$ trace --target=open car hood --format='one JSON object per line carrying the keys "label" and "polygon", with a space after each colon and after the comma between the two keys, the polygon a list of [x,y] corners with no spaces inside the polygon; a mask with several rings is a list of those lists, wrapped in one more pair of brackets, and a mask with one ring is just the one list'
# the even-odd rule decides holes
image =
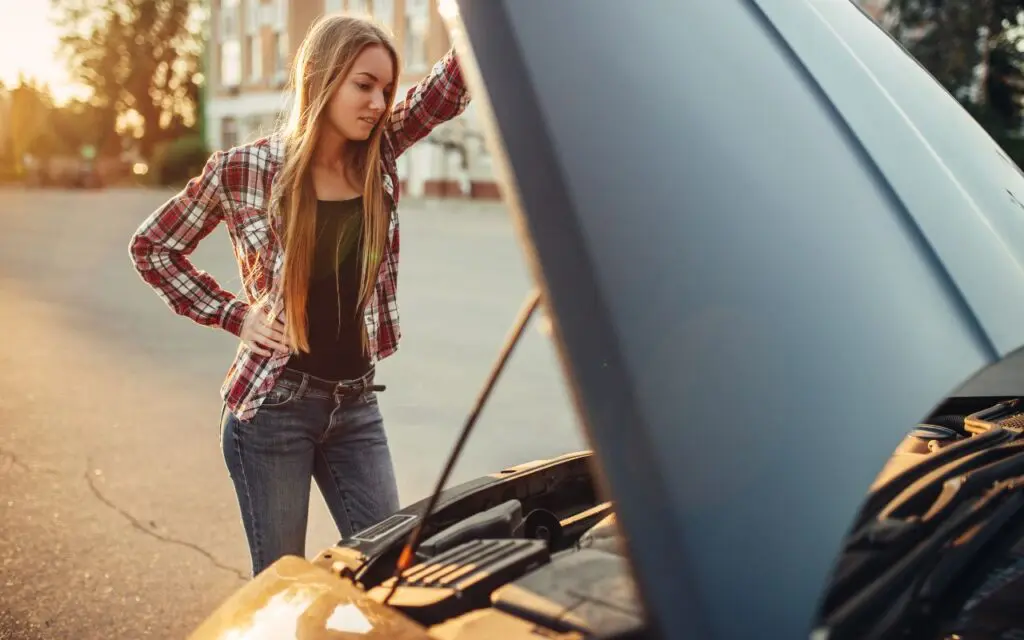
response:
{"label": "open car hood", "polygon": [[951,96],[849,0],[769,0],[632,3],[574,0],[538,4],[519,0],[458,0],[458,16],[448,3],[449,24],[505,175],[505,184],[552,318],[560,353],[609,494],[614,501],[650,620],[669,638],[805,637],[846,531],[872,480],[908,428],[977,372],[1024,345],[1024,180],[1015,166]]}

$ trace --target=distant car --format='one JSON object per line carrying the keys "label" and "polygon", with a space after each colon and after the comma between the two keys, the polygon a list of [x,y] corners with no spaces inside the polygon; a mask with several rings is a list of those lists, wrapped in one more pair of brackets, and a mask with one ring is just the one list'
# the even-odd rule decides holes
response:
{"label": "distant car", "polygon": [[71,156],[58,156],[37,159],[26,168],[26,182],[29,186],[80,189],[88,189],[99,188],[102,184],[97,163],[93,161]]}
{"label": "distant car", "polygon": [[[594,450],[501,471],[445,491],[427,519],[419,502],[323,552],[313,562],[286,557],[238,591],[196,631],[195,638],[760,638],[1021,638],[1024,519],[1024,408],[1011,371],[995,376],[1012,388],[993,390],[969,378],[1010,364],[1024,337],[1024,176],[959,105],[904,50],[847,0],[773,0],[639,3],[464,0],[446,5],[449,24],[514,205],[583,424]],[[409,533],[420,525],[424,535],[409,569],[392,578]]]}

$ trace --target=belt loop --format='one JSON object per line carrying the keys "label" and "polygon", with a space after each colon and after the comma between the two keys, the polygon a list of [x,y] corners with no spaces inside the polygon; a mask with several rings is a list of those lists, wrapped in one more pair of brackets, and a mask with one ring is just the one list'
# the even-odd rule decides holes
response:
{"label": "belt loop", "polygon": [[295,394],[296,398],[303,398],[308,385],[309,379],[308,374],[304,373],[300,373],[301,378],[300,380],[299,387]]}

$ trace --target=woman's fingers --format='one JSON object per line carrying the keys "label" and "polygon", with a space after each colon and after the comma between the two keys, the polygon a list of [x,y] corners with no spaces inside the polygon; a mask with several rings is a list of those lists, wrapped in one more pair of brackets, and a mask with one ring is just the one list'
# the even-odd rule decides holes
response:
{"label": "woman's fingers", "polygon": [[271,337],[279,342],[284,343],[287,341],[283,323],[276,321],[271,325],[264,327],[268,330]]}
{"label": "woman's fingers", "polygon": [[268,357],[272,355],[271,351],[266,349],[257,343],[250,340],[245,342],[246,346],[252,351],[257,354]]}
{"label": "woman's fingers", "polygon": [[255,353],[268,357],[272,356],[274,351],[283,352],[289,351],[283,323],[277,320],[264,317],[253,308],[249,313],[243,326],[242,337],[243,342]]}
{"label": "woman's fingers", "polygon": [[257,325],[254,329],[257,334],[257,339],[265,345],[277,351],[287,351],[288,349],[285,343],[285,338],[282,332],[275,332],[272,328],[265,325]]}

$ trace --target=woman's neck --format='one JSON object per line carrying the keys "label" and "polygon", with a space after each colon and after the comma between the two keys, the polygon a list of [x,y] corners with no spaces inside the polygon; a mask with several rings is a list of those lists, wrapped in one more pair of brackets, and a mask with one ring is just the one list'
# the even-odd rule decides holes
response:
{"label": "woman's neck", "polygon": [[329,127],[323,127],[314,152],[313,164],[322,170],[326,170],[340,174],[344,174],[345,168],[345,157],[348,147],[348,141]]}

